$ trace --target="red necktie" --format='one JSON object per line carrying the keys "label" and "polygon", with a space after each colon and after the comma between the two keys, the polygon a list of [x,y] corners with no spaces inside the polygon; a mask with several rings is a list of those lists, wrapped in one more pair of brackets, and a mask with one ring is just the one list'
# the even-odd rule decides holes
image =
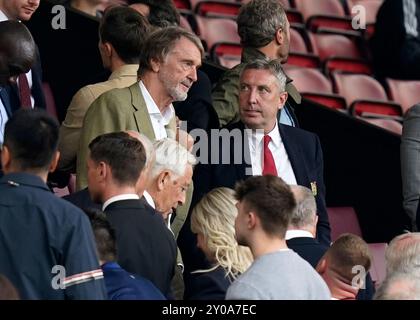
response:
{"label": "red necktie", "polygon": [[264,135],[263,157],[263,168],[262,175],[272,175],[277,176],[277,171],[272,153],[269,148],[268,146],[270,141],[271,141],[271,137],[268,135]]}
{"label": "red necktie", "polygon": [[18,85],[19,91],[20,103],[22,108],[28,108],[28,109],[32,108],[31,97],[31,93],[26,75],[26,74],[23,73],[18,76]]}

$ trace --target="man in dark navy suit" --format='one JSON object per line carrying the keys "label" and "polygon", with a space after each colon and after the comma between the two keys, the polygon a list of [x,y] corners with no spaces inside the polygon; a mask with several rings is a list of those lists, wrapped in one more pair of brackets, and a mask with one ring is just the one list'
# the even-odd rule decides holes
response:
{"label": "man in dark navy suit", "polygon": [[[299,184],[309,188],[315,197],[318,209],[317,239],[324,245],[330,245],[330,230],[325,201],[325,189],[323,177],[323,158],[319,138],[314,134],[294,127],[278,124],[277,117],[278,110],[283,107],[287,99],[287,93],[285,89],[286,78],[279,61],[256,60],[245,66],[240,78],[239,109],[241,121],[228,127],[227,131],[219,133],[219,139],[210,139],[209,164],[202,164],[198,165],[194,174],[195,193],[193,199],[194,204],[207,192],[216,187],[234,187],[235,183],[251,176],[271,174],[281,177],[285,182],[291,185]],[[189,222],[183,229],[183,234],[179,242],[186,267],[190,263],[193,268],[202,266],[197,264],[194,235],[188,234]],[[227,133],[231,136],[226,140]],[[220,142],[216,146],[215,141]]]}
{"label": "man in dark navy suit", "polygon": [[[36,57],[34,65],[30,69],[20,73],[18,78],[17,83],[6,85],[4,89],[3,95],[7,94],[11,107],[12,113],[22,107],[34,107],[46,109],[46,105],[45,98],[42,87],[42,72],[40,59],[38,50],[36,47]],[[0,21],[28,21],[39,6],[40,0],[0,0]]]}
{"label": "man in dark navy suit", "polygon": [[315,199],[311,190],[302,186],[291,186],[291,189],[295,197],[297,205],[297,208],[292,216],[286,235],[287,246],[298,254],[315,268],[322,257],[328,249],[328,246],[322,244],[315,238],[316,234],[316,227],[318,219]]}
{"label": "man in dark navy suit", "polygon": [[4,21],[0,23],[0,144],[3,144],[3,134],[5,124],[12,114],[12,106],[7,88],[8,85],[15,81],[18,75],[27,71],[30,70],[35,61],[36,53],[36,47],[33,39],[28,29],[22,24],[16,21]]}
{"label": "man in dark navy suit", "polygon": [[115,231],[111,226],[104,213],[99,210],[92,209],[88,209],[84,211],[88,216],[90,220],[95,238],[101,267],[103,273],[109,300],[166,300],[162,293],[148,280],[140,276],[134,275],[126,271],[116,262],[118,252],[117,252]]}
{"label": "man in dark navy suit", "polygon": [[89,192],[93,201],[99,203],[103,203],[102,209],[105,213],[111,225],[115,229],[118,254],[118,264],[127,271],[141,276],[149,280],[167,297],[171,296],[170,286],[174,271],[177,251],[175,238],[165,224],[161,214],[157,214],[155,210],[141,201],[138,192],[140,176],[144,167],[146,158],[145,149],[142,143],[137,139],[130,136],[124,132],[115,132],[97,136],[89,145],[89,156],[87,162],[88,184]]}

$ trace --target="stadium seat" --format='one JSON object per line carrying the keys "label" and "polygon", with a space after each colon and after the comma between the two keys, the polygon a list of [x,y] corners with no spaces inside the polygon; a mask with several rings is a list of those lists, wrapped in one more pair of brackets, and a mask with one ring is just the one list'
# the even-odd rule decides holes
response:
{"label": "stadium seat", "polygon": [[221,65],[229,69],[236,65],[240,63],[241,59],[242,45],[235,43],[227,43],[221,42],[214,44],[210,52],[210,55],[213,61],[217,62]]}
{"label": "stadium seat", "polygon": [[242,4],[234,2],[218,1],[211,0],[207,1],[201,1],[197,2],[194,9],[195,13],[202,16],[215,17],[228,17],[233,18],[237,16],[241,5]]}
{"label": "stadium seat", "polygon": [[371,261],[370,275],[371,275],[373,283],[375,284],[375,287],[378,287],[386,277],[386,269],[385,252],[387,247],[387,243],[370,243],[368,244],[370,251],[372,260]]}
{"label": "stadium seat", "polygon": [[223,42],[240,44],[240,40],[239,36],[237,32],[237,26],[236,22],[230,19],[218,18],[211,18],[196,16],[197,26],[197,33],[200,38],[205,41],[208,51],[211,52],[212,47],[217,43]]}
{"label": "stadium seat", "polygon": [[350,15],[353,17],[360,11],[356,10],[353,14],[352,8],[357,5],[361,5],[364,9],[366,14],[365,18],[366,26],[366,32],[368,39],[372,36],[374,32],[374,28],[377,14],[379,9],[383,3],[383,0],[347,0],[346,3],[347,9]]}
{"label": "stadium seat", "polygon": [[181,9],[187,10],[191,10],[192,9],[191,4],[189,0],[173,0],[174,3],[176,8]]}
{"label": "stadium seat", "polygon": [[332,86],[330,82],[319,70],[310,68],[296,68],[292,69],[288,69],[287,74],[293,81],[293,83],[304,98],[311,100],[334,109],[346,110],[346,104],[344,98],[333,93]]}
{"label": "stadium seat", "polygon": [[290,49],[288,61],[287,63],[290,65],[295,65],[301,67],[312,68],[316,68],[320,66],[320,62],[318,58],[313,54],[309,52],[305,41],[299,31],[294,28],[290,28]]}
{"label": "stadium seat", "polygon": [[388,78],[386,81],[388,87],[388,91],[390,99],[397,103],[401,105],[403,112],[404,113],[415,104],[420,103],[420,81],[397,80]]}
{"label": "stadium seat", "polygon": [[351,233],[362,237],[362,233],[356,213],[352,207],[328,207],[327,210],[330,225],[331,229],[331,240],[334,241],[343,233]]}
{"label": "stadium seat", "polygon": [[394,116],[398,118],[402,116],[402,111],[400,106],[388,100],[387,96],[384,89],[378,81],[373,78],[366,75],[358,74],[347,74],[334,72],[332,76],[334,83],[335,92],[343,96],[346,100],[347,104],[350,108],[350,112],[352,115],[363,116]]}
{"label": "stadium seat", "polygon": [[190,24],[189,23],[187,19],[188,18],[185,18],[182,14],[180,17],[180,27],[181,27],[187,30],[192,32],[193,31]]}
{"label": "stadium seat", "polygon": [[322,33],[309,33],[309,38],[311,42],[314,53],[319,56],[324,65],[325,71],[327,75],[336,70],[354,73],[362,73],[371,74],[372,72],[371,68],[365,59],[361,51],[357,45],[355,39],[340,34]]}
{"label": "stadium seat", "polygon": [[336,29],[353,30],[352,28],[351,19],[345,15],[345,12],[343,7],[339,0],[324,0],[320,1],[308,0],[294,0],[296,9],[301,12],[307,24],[308,29],[313,31],[318,29],[319,27],[323,27],[331,29]]}
{"label": "stadium seat", "polygon": [[402,124],[399,122],[395,120],[391,119],[383,119],[367,118],[361,117],[363,120],[380,127],[384,129],[394,133],[400,136],[402,135]]}

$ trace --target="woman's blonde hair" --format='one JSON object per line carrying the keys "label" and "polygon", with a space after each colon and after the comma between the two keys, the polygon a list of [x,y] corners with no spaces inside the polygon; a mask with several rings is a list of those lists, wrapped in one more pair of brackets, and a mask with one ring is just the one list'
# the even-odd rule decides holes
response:
{"label": "woman's blonde hair", "polygon": [[194,207],[191,217],[191,226],[192,232],[202,234],[206,243],[209,253],[213,255],[216,262],[216,266],[206,271],[214,270],[218,266],[224,267],[227,275],[235,278],[249,267],[253,260],[251,252],[247,247],[238,245],[235,236],[235,230],[234,225],[237,214],[236,201],[234,197],[234,190],[227,188],[216,188],[204,196],[198,204]]}

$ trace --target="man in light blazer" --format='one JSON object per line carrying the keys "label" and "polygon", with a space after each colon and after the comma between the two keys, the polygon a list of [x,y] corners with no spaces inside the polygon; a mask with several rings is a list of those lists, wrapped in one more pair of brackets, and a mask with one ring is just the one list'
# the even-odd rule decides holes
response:
{"label": "man in light blazer", "polygon": [[[323,177],[323,159],[321,146],[318,137],[314,134],[304,130],[277,123],[277,112],[284,104],[287,99],[287,93],[285,89],[286,77],[283,72],[279,61],[256,60],[245,66],[240,78],[239,108],[241,121],[228,127],[224,133],[220,132],[218,145],[210,144],[209,158],[209,164],[199,164],[194,173],[194,182],[195,190],[192,203],[194,204],[206,193],[215,187],[226,187],[233,188],[237,182],[244,180],[252,176],[270,174],[279,176],[287,183],[291,185],[300,185],[308,187],[315,197],[318,210],[317,238],[323,245],[330,246],[330,230],[325,201],[325,189]],[[186,269],[202,268],[202,260],[194,247],[196,242],[194,236],[188,231],[189,225],[188,219],[181,232],[178,242],[184,261]],[[225,139],[226,134],[233,134],[239,138]]]}
{"label": "man in light blazer", "polygon": [[[154,31],[145,42],[139,64],[139,81],[127,88],[111,90],[103,94],[92,103],[84,119],[77,159],[77,190],[81,189],[87,186],[86,163],[89,143],[98,135],[111,132],[132,130],[140,132],[153,141],[165,138],[172,138],[181,137],[181,132],[177,131],[175,115],[172,102],[185,100],[190,87],[197,79],[197,69],[200,65],[204,52],[201,42],[194,34],[178,27],[171,27]],[[186,218],[191,201],[193,187],[191,185],[187,193],[187,197],[184,205],[177,208],[173,224],[179,227],[173,230],[177,235]]]}
{"label": "man in light blazer", "polygon": [[123,6],[116,6],[107,10],[101,20],[99,28],[99,34],[100,40],[98,46],[104,68],[110,70],[112,73],[107,81],[89,85],[83,87],[74,95],[68,108],[65,119],[60,128],[59,146],[60,156],[58,169],[68,172],[74,172],[76,169],[76,159],[83,122],[86,112],[95,99],[105,92],[115,88],[125,88],[137,82],[138,61],[141,53],[141,48],[150,30],[150,25],[144,17],[133,9]]}

